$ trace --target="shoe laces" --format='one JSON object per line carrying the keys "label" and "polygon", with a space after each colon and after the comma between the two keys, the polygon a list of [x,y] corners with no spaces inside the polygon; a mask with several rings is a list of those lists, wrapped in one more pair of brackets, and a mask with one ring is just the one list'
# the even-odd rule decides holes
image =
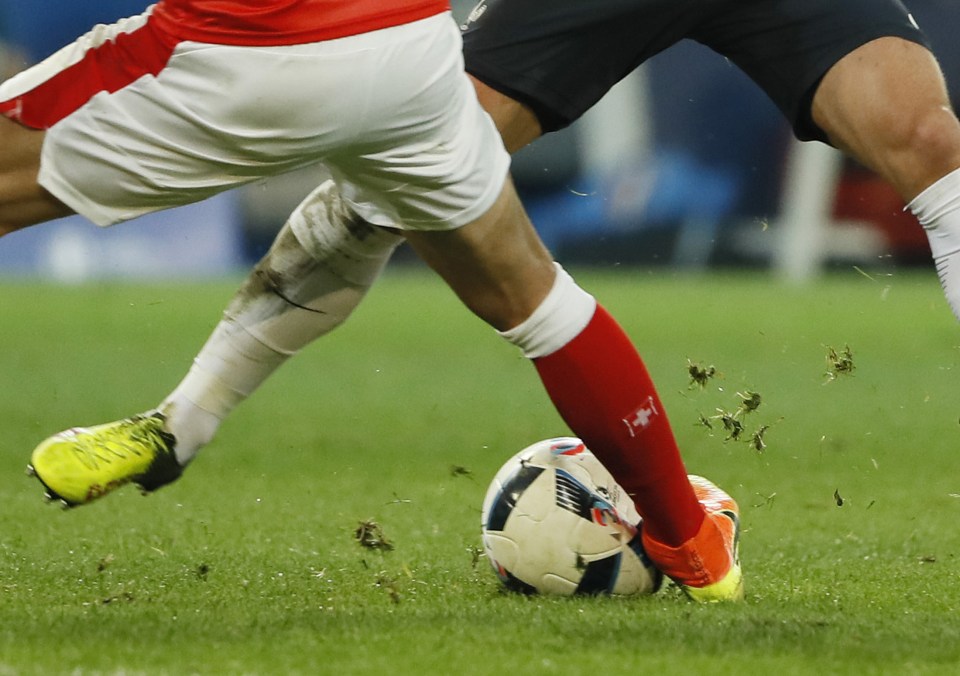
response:
{"label": "shoe laces", "polygon": [[108,431],[109,436],[93,431],[76,431],[72,444],[72,449],[78,460],[91,470],[97,470],[101,464],[110,464],[134,457],[140,457],[147,453],[158,453],[167,452],[166,445],[158,427],[160,420],[153,418],[141,417],[124,421],[115,428]]}

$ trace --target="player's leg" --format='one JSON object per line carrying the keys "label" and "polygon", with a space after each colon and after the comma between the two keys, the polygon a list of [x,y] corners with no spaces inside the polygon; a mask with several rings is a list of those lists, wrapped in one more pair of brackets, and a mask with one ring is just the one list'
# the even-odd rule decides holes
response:
{"label": "player's leg", "polygon": [[[507,176],[508,160],[488,116],[483,114],[457,60],[427,52],[420,63],[411,58],[400,71],[431,72],[431,86],[410,88],[422,93],[410,110],[401,105],[384,106],[383,127],[396,130],[394,146],[334,167],[346,176],[345,193],[358,212],[371,222],[394,215],[418,254],[440,274],[463,302],[532,360],[554,404],[576,435],[581,437],[631,495],[645,521],[645,541],[652,559],[699,600],[734,599],[743,594],[736,548],[737,521],[701,500],[688,478],[666,415],[647,370],[632,343],[612,317],[554,263],[526,216]],[[379,93],[383,96],[405,75],[384,64],[383,75],[389,82]],[[438,150],[428,158],[410,151],[426,144]]]}
{"label": "player's leg", "polygon": [[294,211],[270,249],[241,286],[184,379],[157,409],[167,418],[167,429],[177,437],[176,454],[181,465],[187,464],[202,446],[210,441],[224,419],[288,359],[312,341],[332,331],[345,321],[365,296],[402,239],[400,235],[366,223],[346,208],[334,183],[329,180],[312,192]]}
{"label": "player's leg", "polygon": [[0,185],[0,236],[27,226],[71,214],[71,210],[39,185],[37,178],[40,166],[40,153],[45,135],[45,131],[30,129],[0,115]]}
{"label": "player's leg", "polygon": [[349,316],[366,294],[402,237],[369,225],[347,210],[330,180],[311,193],[295,210],[268,252],[243,283],[180,385],[153,411],[96,427],[66,430],[42,442],[31,455],[31,468],[45,485],[51,498],[56,498],[71,506],[84,504],[131,482],[150,492],[180,477],[183,467],[212,439],[225,418],[279,367],[311,341],[333,330]]}
{"label": "player's leg", "polygon": [[960,319],[960,123],[951,109],[943,77],[934,57],[924,46],[895,37],[879,38],[861,46],[836,63],[825,75],[813,98],[812,117],[834,145],[845,150],[883,176],[894,185],[926,230],[942,285],[954,314]]}
{"label": "player's leg", "polygon": [[476,91],[479,102],[493,120],[508,152],[515,153],[544,134],[539,119],[530,107],[505,93],[472,76],[470,77]]}
{"label": "player's leg", "polygon": [[479,219],[454,231],[407,233],[411,245],[445,280],[471,310],[495,328],[532,360],[550,397],[571,430],[585,442],[632,497],[644,519],[644,542],[650,557],[694,599],[706,601],[738,599],[742,596],[742,576],[738,556],[738,525],[735,502],[711,484],[693,488],[688,478],[672,430],[649,373],[632,343],[613,318],[561,268],[557,267],[533,230],[509,182],[491,209]]}

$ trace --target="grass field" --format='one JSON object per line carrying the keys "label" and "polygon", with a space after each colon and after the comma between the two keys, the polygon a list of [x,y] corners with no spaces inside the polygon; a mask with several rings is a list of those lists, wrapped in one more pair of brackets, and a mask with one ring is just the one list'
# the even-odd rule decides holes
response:
{"label": "grass field", "polygon": [[[66,287],[0,283],[2,455],[0,554],[0,674],[504,674],[672,673],[679,674],[955,674],[960,670],[960,336],[932,273],[869,278],[846,270],[804,289],[781,287],[763,275],[684,277],[649,271],[581,272],[578,277],[625,323],[658,383],[690,468],[729,489],[742,505],[747,602],[739,606],[699,607],[668,590],[651,597],[550,599],[503,594],[479,551],[479,508],[488,481],[505,458],[534,440],[566,433],[528,363],[464,310],[438,281],[414,269],[388,275],[348,325],[300,355],[239,410],[178,483],[145,499],[130,488],[91,506],[64,512],[41,501],[39,487],[22,474],[30,450],[40,439],[64,427],[101,422],[149,408],[177,383],[236,283]],[[699,422],[735,408],[746,390],[763,395],[740,441],[728,440],[717,418],[712,431]],[[376,521],[395,548],[387,552],[360,547],[353,532],[366,519]],[[704,390],[690,387],[687,360],[718,369]],[[848,346],[856,370],[829,378],[828,351],[842,356]],[[747,440],[764,424],[766,448],[759,452]]]}

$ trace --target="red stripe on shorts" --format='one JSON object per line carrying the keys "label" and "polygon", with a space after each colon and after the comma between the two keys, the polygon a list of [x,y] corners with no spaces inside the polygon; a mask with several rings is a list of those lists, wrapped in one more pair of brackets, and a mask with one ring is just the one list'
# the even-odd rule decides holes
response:
{"label": "red stripe on shorts", "polygon": [[9,100],[0,102],[0,114],[35,129],[47,129],[83,106],[99,92],[116,92],[146,75],[156,75],[164,68],[177,44],[176,40],[160,32],[149,22],[131,32],[118,34],[114,38],[88,49],[80,60],[55,73],[43,82]]}

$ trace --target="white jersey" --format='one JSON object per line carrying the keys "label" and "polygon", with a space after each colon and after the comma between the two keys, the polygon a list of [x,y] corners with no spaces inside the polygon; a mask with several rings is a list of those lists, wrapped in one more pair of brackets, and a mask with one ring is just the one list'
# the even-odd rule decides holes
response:
{"label": "white jersey", "polygon": [[[344,196],[363,217],[374,224],[413,229],[455,228],[479,217],[495,200],[506,178],[510,160],[490,119],[485,115],[463,70],[459,32],[448,12],[400,25],[318,42],[254,46],[183,39],[164,31],[154,9],[142,15],[97,28],[43,62],[0,85],[0,112],[28,126],[47,130],[41,158],[40,184],[69,206],[102,226],[154,211],[204,199],[229,188],[319,162],[325,164],[341,184]],[[406,2],[398,5],[433,7],[432,3]]]}

